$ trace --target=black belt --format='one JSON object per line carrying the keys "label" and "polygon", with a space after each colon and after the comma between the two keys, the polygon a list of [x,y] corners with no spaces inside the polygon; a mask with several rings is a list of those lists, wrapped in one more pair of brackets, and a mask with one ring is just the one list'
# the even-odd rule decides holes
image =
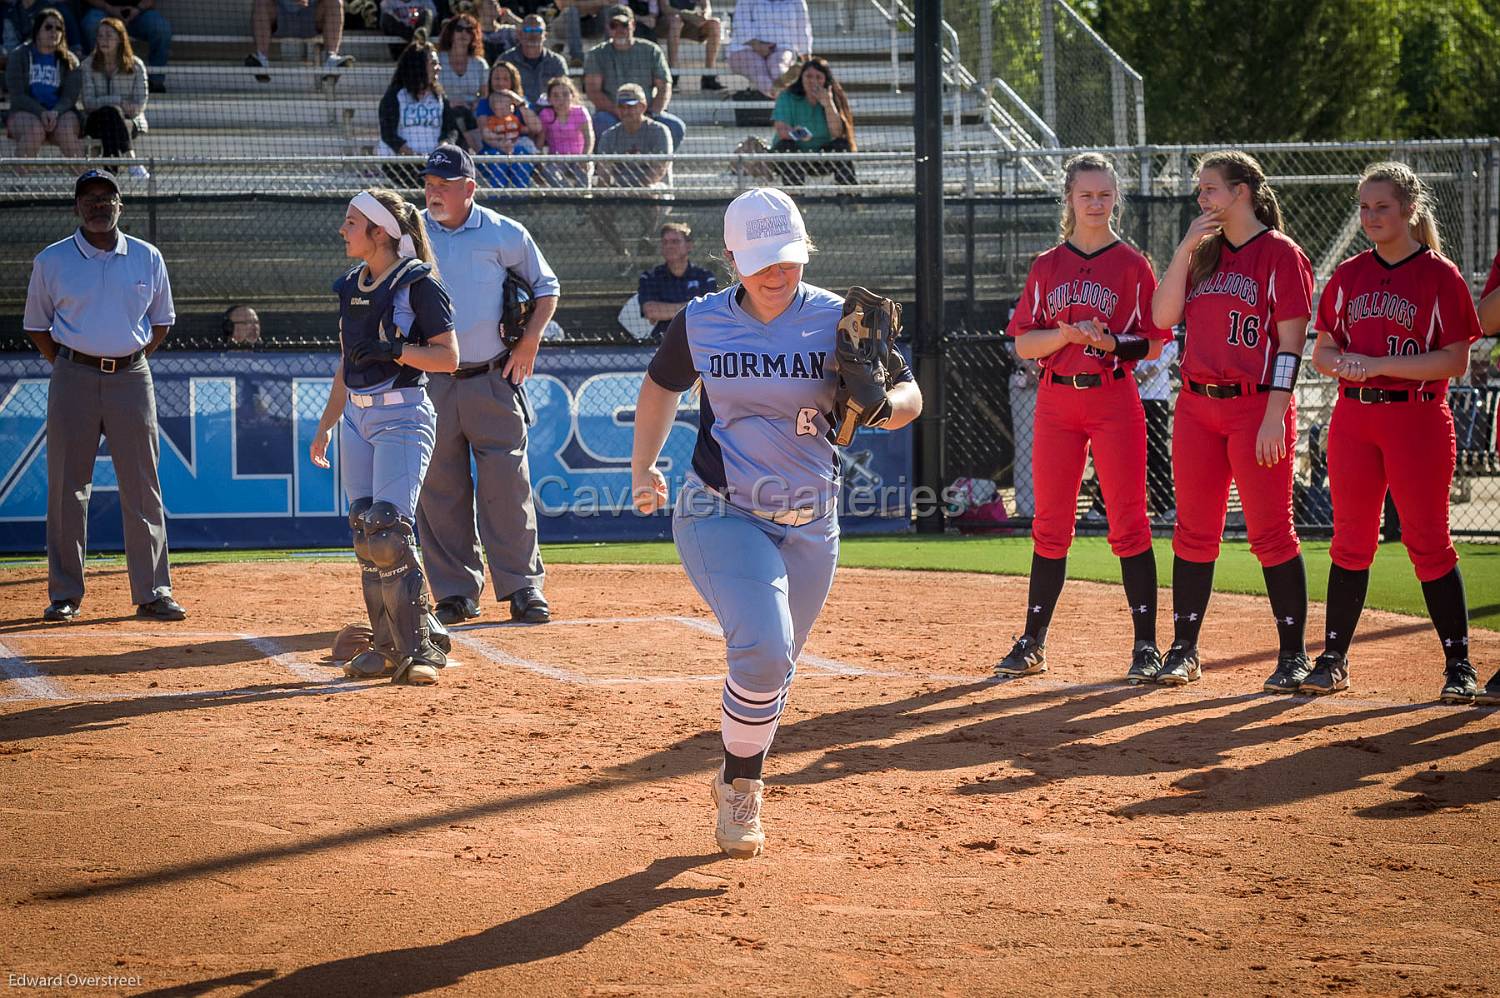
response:
{"label": "black belt", "polygon": [[[1082,374],[1070,376],[1052,374],[1048,372],[1048,380],[1053,384],[1072,387],[1079,390],[1098,387],[1104,383],[1104,376],[1100,374]],[[1120,380],[1125,376],[1122,368],[1116,368],[1110,374],[1111,380]]]}
{"label": "black belt", "polygon": [[450,373],[454,379],[462,379],[471,378],[497,370],[502,369],[508,357],[508,353],[504,353],[486,364],[467,368],[461,367]]}
{"label": "black belt", "polygon": [[94,356],[60,345],[58,349],[58,356],[98,370],[104,373],[113,373],[131,366],[145,356],[145,349],[139,350],[125,357],[115,358]]}
{"label": "black belt", "polygon": [[[1363,387],[1358,388],[1346,387],[1343,391],[1343,396],[1364,403],[1386,403],[1405,402],[1411,400],[1413,393],[1406,390],[1391,390]],[[1437,394],[1430,392],[1416,392],[1415,401],[1431,401],[1437,399]]]}
{"label": "black belt", "polygon": [[[1224,384],[1202,383],[1187,381],[1189,390],[1195,394],[1216,399],[1232,399],[1247,394],[1246,390],[1243,385],[1237,383],[1231,384]],[[1263,393],[1270,391],[1270,385],[1255,385],[1255,393]]]}
{"label": "black belt", "polygon": [[[509,357],[509,351],[505,351],[498,357],[483,365],[457,369],[449,375],[455,379],[467,379],[494,371],[503,369]],[[534,425],[534,418],[524,386],[515,384],[506,378],[506,382],[516,394],[523,413],[523,418],[527,426]]]}

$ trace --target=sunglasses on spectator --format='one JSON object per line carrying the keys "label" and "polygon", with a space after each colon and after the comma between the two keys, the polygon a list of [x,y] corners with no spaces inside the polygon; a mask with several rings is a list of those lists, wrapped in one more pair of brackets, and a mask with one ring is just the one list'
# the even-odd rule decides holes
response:
{"label": "sunglasses on spectator", "polygon": [[49,22],[41,26],[40,31],[49,31],[59,33],[64,33],[64,25],[53,22]]}
{"label": "sunglasses on spectator", "polygon": [[522,34],[531,34],[540,35],[545,33],[545,29],[538,27],[523,27],[520,32]]}

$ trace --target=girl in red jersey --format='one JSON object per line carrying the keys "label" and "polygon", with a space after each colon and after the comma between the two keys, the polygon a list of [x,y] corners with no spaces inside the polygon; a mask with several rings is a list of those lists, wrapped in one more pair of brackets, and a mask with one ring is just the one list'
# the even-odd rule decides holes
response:
{"label": "girl in red jersey", "polygon": [[[1484,335],[1492,336],[1500,332],[1500,252],[1497,252],[1482,292],[1478,312],[1481,325]],[[1475,698],[1476,703],[1488,705],[1500,705],[1500,669],[1495,674]],[[1500,418],[1497,418],[1496,434],[1500,437]]]}
{"label": "girl in red jersey", "polygon": [[1146,432],[1144,412],[1131,371],[1136,360],[1158,357],[1168,333],[1152,325],[1148,314],[1156,280],[1147,259],[1119,238],[1112,226],[1119,203],[1118,177],[1108,159],[1092,153],[1073,157],[1066,163],[1060,245],[1036,257],[1009,328],[1020,358],[1039,360],[1041,368],[1032,452],[1036,510],[1033,525],[1034,550],[1024,634],[996,668],[1004,676],[1045,672],[1044,641],[1066,574],[1066,557],[1073,537],[1078,493],[1091,448],[1108,512],[1110,546],[1121,561],[1123,581],[1135,629],[1131,671],[1157,672],[1161,661],[1155,638],[1157,577],[1146,505]]}
{"label": "girl in red jersey", "polygon": [[1349,688],[1347,653],[1364,603],[1387,487],[1400,515],[1403,538],[1444,652],[1447,668],[1440,700],[1467,704],[1475,699],[1477,678],[1468,658],[1468,619],[1464,585],[1449,532],[1449,493],[1455,469],[1455,429],[1447,398],[1448,380],[1466,371],[1470,345],[1481,333],[1468,285],[1455,265],[1440,254],[1439,236],[1427,189],[1408,166],[1383,162],[1367,167],[1359,187],[1360,221],[1374,248],[1341,263],[1320,297],[1313,365],[1340,383],[1328,435],[1328,471],[1334,514],[1327,606],[1326,648],[1300,690],[1324,695]]}
{"label": "girl in red jersey", "polygon": [[1208,153],[1199,163],[1197,201],[1203,213],[1191,223],[1153,297],[1154,323],[1166,329],[1185,320],[1186,336],[1182,363],[1183,389],[1177,401],[1173,432],[1173,465],[1179,515],[1174,533],[1174,641],[1154,679],[1166,685],[1182,685],[1201,678],[1197,639],[1210,597],[1232,480],[1239,490],[1250,547],[1262,566],[1280,645],[1276,670],[1264,685],[1268,691],[1295,692],[1311,668],[1305,652],[1306,575],[1292,516],[1292,452],[1296,434],[1293,392],[1311,310],[1313,275],[1305,254],[1283,233],[1280,206],[1257,161],[1240,151]]}

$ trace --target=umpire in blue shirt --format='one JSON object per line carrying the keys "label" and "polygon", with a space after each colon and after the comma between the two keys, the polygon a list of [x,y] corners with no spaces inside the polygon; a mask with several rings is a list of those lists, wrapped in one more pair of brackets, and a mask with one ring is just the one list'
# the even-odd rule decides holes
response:
{"label": "umpire in blue shirt", "polygon": [[[496,594],[508,601],[511,619],[541,624],[550,621],[550,609],[542,591],[544,578],[527,457],[527,414],[523,385],[533,370],[542,333],[555,312],[559,291],[558,280],[525,226],[475,203],[475,166],[467,152],[446,143],[432,152],[423,171],[427,210],[421,213],[442,278],[451,295],[460,359],[456,372],[431,374],[427,388],[437,413],[437,441],[419,497],[417,520],[424,563],[435,599],[437,618],[449,626],[478,616],[487,559]],[[518,342],[506,349],[501,329],[506,277],[512,272],[532,288],[533,309]],[[471,475],[471,455],[478,481]]]}
{"label": "umpire in blue shirt", "polygon": [[165,516],[158,474],[159,444],[153,382],[146,358],[162,343],[176,317],[164,259],[154,246],[117,230],[122,207],[118,183],[111,173],[94,169],[80,176],[75,185],[75,212],[82,224],[71,236],[47,247],[35,257],[24,315],[24,328],[51,366],[46,433],[48,480],[47,536],[50,604],[42,616],[51,622],[75,619],[85,591],[84,561],[88,505],[101,433],[107,440],[118,483],[129,582],[138,617],[156,620],[184,620],[187,612],[171,597]]}

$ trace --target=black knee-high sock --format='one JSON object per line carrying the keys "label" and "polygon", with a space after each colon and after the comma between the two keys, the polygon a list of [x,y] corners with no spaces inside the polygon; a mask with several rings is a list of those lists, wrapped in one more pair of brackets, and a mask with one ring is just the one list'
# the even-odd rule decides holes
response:
{"label": "black knee-high sock", "polygon": [[1150,548],[1137,555],[1120,559],[1123,585],[1131,613],[1135,641],[1151,641],[1154,645],[1156,638],[1157,601],[1157,573],[1154,551]]}
{"label": "black knee-high sock", "polygon": [[1196,646],[1204,615],[1211,597],[1216,562],[1190,562],[1174,555],[1173,581],[1174,631],[1174,643]]}
{"label": "black knee-high sock", "polygon": [[737,778],[760,780],[766,753],[762,752],[752,756],[746,757],[733,755],[726,749],[724,753],[724,781],[731,784]]}
{"label": "black knee-high sock", "polygon": [[1056,559],[1046,558],[1034,552],[1029,584],[1025,634],[1033,638],[1039,643],[1044,643],[1050,622],[1066,578],[1067,557]]}
{"label": "black knee-high sock", "polygon": [[1369,569],[1357,571],[1343,568],[1334,562],[1330,567],[1327,590],[1325,633],[1325,651],[1347,654],[1358,624],[1366,598],[1370,575]]}
{"label": "black knee-high sock", "polygon": [[1456,565],[1449,573],[1438,579],[1422,583],[1423,594],[1432,621],[1437,631],[1446,659],[1468,658],[1468,615],[1465,588],[1460,569]]}
{"label": "black knee-high sock", "polygon": [[1278,633],[1281,654],[1305,654],[1305,628],[1308,601],[1305,563],[1300,553],[1281,564],[1262,568]]}

